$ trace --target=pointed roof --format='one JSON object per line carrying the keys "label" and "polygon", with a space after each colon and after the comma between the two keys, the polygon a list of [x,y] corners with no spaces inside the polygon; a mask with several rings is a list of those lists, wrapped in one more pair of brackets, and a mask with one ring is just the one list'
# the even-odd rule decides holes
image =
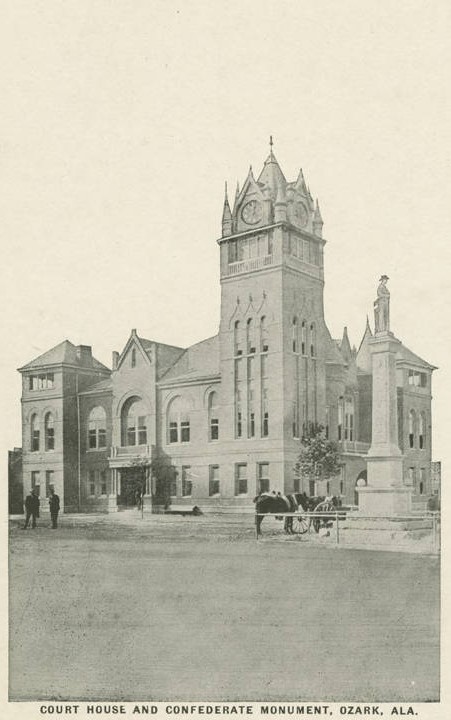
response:
{"label": "pointed roof", "polygon": [[368,374],[372,373],[372,362],[369,341],[373,336],[370,325],[369,320],[367,315],[365,330],[357,353],[356,360],[357,367],[359,371]]}
{"label": "pointed roof", "polygon": [[344,328],[342,339],[340,345],[340,350],[346,362],[350,362],[352,359],[352,351],[350,343],[346,325]]}
{"label": "pointed roof", "polygon": [[227,185],[227,181],[225,184],[225,193],[223,210],[222,223],[223,227],[227,224],[231,224],[232,220],[232,214],[229,202],[228,196]]}
{"label": "pointed roof", "polygon": [[264,166],[258,178],[258,183],[264,186],[268,186],[271,192],[272,198],[275,199],[277,195],[279,187],[282,186],[285,191],[286,179],[273,152],[273,141],[271,135],[270,140],[270,153],[265,161]]}
{"label": "pointed roof", "polygon": [[401,343],[401,347],[397,354],[397,362],[405,363],[433,371],[438,367],[429,363],[416,354],[411,351],[411,350]]}
{"label": "pointed roof", "polygon": [[324,224],[320,210],[318,199],[316,199],[315,209],[314,214],[313,223],[315,224],[319,224],[323,225]]}
{"label": "pointed roof", "polygon": [[66,365],[82,367],[109,372],[109,369],[90,354],[80,353],[80,348],[89,346],[75,346],[68,340],[66,340],[47,351],[20,368],[20,372],[36,368],[37,369],[49,366]]}

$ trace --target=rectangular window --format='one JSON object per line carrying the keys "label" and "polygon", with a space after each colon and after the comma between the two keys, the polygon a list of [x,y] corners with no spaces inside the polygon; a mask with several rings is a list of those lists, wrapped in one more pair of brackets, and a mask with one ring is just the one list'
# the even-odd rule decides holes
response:
{"label": "rectangular window", "polygon": [[98,447],[101,448],[105,448],[106,446],[106,429],[104,428],[99,428],[98,431]]}
{"label": "rectangular window", "polygon": [[292,406],[292,434],[293,438],[299,438],[299,407],[297,402],[294,402]]}
{"label": "rectangular window", "polygon": [[296,494],[297,493],[300,491],[300,479],[299,477],[295,477],[293,480],[293,490]]}
{"label": "rectangular window", "polygon": [[31,474],[31,486],[32,488],[39,487],[40,485],[40,472],[38,471],[32,471]]}
{"label": "rectangular window", "polygon": [[177,422],[170,422],[169,425],[169,442],[172,443],[177,443],[178,441],[178,427]]}
{"label": "rectangular window", "polygon": [[343,405],[342,400],[339,400],[338,409],[338,439],[340,442],[343,438]]}
{"label": "rectangular window", "polygon": [[426,490],[426,468],[421,468],[420,471],[419,493],[421,495],[425,494]]}
{"label": "rectangular window", "polygon": [[39,429],[33,429],[32,434],[32,451],[34,452],[39,451],[40,439],[40,433]]}
{"label": "rectangular window", "polygon": [[147,435],[146,420],[145,416],[141,416],[139,417],[138,418],[138,444],[141,445],[145,445],[147,442]]}
{"label": "rectangular window", "polygon": [[182,497],[191,497],[192,493],[191,466],[182,466]]}
{"label": "rectangular window", "polygon": [[170,480],[169,491],[171,497],[176,497],[177,495],[177,477],[175,473],[174,473]]}
{"label": "rectangular window", "polygon": [[89,424],[88,439],[89,449],[95,449],[96,447],[97,436],[96,433],[96,427],[95,422],[90,422]]}
{"label": "rectangular window", "polygon": [[101,495],[106,495],[107,493],[107,472],[106,470],[102,470],[101,472],[100,470],[100,491]]}
{"label": "rectangular window", "polygon": [[220,495],[219,465],[217,465],[211,465],[209,469],[209,496]]}
{"label": "rectangular window", "polygon": [[54,427],[47,426],[46,431],[46,450],[50,451],[55,449],[55,444]]}
{"label": "rectangular window", "polygon": [[247,495],[247,463],[240,463],[236,465],[235,491],[235,495]]}
{"label": "rectangular window", "polygon": [[95,471],[90,469],[89,474],[88,491],[90,496],[95,496],[96,492],[96,484]]}
{"label": "rectangular window", "polygon": [[258,492],[268,492],[270,487],[269,472],[269,463],[258,463]]}
{"label": "rectangular window", "polygon": [[233,241],[229,241],[228,246],[228,261],[229,263],[233,263],[237,261],[237,241],[235,240]]}
{"label": "rectangular window", "polygon": [[50,493],[50,486],[54,487],[54,471],[50,470],[46,470],[46,497],[49,497]]}
{"label": "rectangular window", "polygon": [[210,421],[210,439],[213,440],[218,440],[219,438],[219,419],[217,418],[212,417]]}
{"label": "rectangular window", "polygon": [[181,422],[181,443],[186,442],[184,443],[190,442],[190,424],[189,420],[186,420]]}

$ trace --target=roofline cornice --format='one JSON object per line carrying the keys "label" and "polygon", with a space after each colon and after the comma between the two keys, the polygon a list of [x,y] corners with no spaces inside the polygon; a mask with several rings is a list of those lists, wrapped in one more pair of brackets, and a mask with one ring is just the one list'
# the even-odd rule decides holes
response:
{"label": "roofline cornice", "polygon": [[281,227],[283,229],[293,230],[299,234],[308,238],[316,241],[324,246],[328,242],[324,239],[314,234],[299,228],[288,222],[284,221],[268,225],[260,226],[257,228],[251,228],[242,232],[229,235],[218,238],[216,241],[219,245],[223,242],[248,236],[261,233],[264,230],[269,230]]}
{"label": "roofline cornice", "polygon": [[217,382],[221,381],[221,374],[216,374],[214,375],[207,375],[191,379],[179,380],[175,379],[170,381],[161,381],[157,383],[157,388],[174,388],[195,385],[201,385],[206,383]]}
{"label": "roofline cornice", "polygon": [[17,369],[18,372],[22,373],[31,372],[39,370],[39,371],[48,369],[63,368],[75,369],[84,372],[99,372],[109,376],[112,371],[105,366],[99,368],[93,367],[86,367],[64,362],[60,363],[49,363],[41,365],[35,365],[30,367],[27,365]]}

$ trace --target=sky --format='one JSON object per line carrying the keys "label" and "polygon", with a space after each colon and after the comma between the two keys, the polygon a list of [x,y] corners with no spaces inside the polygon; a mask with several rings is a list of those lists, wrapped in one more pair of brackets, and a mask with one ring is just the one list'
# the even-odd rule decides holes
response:
{"label": "sky", "polygon": [[111,366],[111,351],[123,349],[132,328],[147,338],[184,347],[217,333],[219,320],[219,238],[225,180],[232,189],[245,179],[250,163],[258,174],[268,153],[269,134],[274,137],[274,152],[288,180],[295,179],[301,166],[313,195],[319,199],[324,222],[326,323],[334,337],[340,337],[346,324],[352,343],[359,345],[381,273],[390,277],[392,331],[412,350],[439,368],[433,378],[433,459],[445,459],[447,451],[450,341],[446,310],[450,300],[451,187],[450,2],[388,1],[376,3],[365,0],[275,2],[120,0],[3,2],[0,36],[0,80],[2,99],[0,122],[0,233],[2,249],[1,322],[4,347],[1,357],[2,405],[0,436],[3,450],[20,445],[20,366],[65,339],[92,346],[95,357]]}

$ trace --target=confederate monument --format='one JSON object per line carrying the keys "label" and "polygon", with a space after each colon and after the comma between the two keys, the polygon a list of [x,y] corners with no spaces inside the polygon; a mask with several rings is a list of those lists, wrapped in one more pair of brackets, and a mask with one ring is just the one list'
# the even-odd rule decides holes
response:
{"label": "confederate monument", "polygon": [[375,515],[385,515],[402,514],[410,511],[411,501],[411,489],[403,485],[403,459],[398,443],[398,423],[396,369],[396,355],[401,343],[390,330],[389,306],[390,293],[387,287],[388,276],[382,275],[377,292],[377,298],[374,302],[375,333],[370,342],[373,381],[372,390],[372,439],[367,458],[367,486],[358,488],[359,496],[359,509],[362,514]]}

